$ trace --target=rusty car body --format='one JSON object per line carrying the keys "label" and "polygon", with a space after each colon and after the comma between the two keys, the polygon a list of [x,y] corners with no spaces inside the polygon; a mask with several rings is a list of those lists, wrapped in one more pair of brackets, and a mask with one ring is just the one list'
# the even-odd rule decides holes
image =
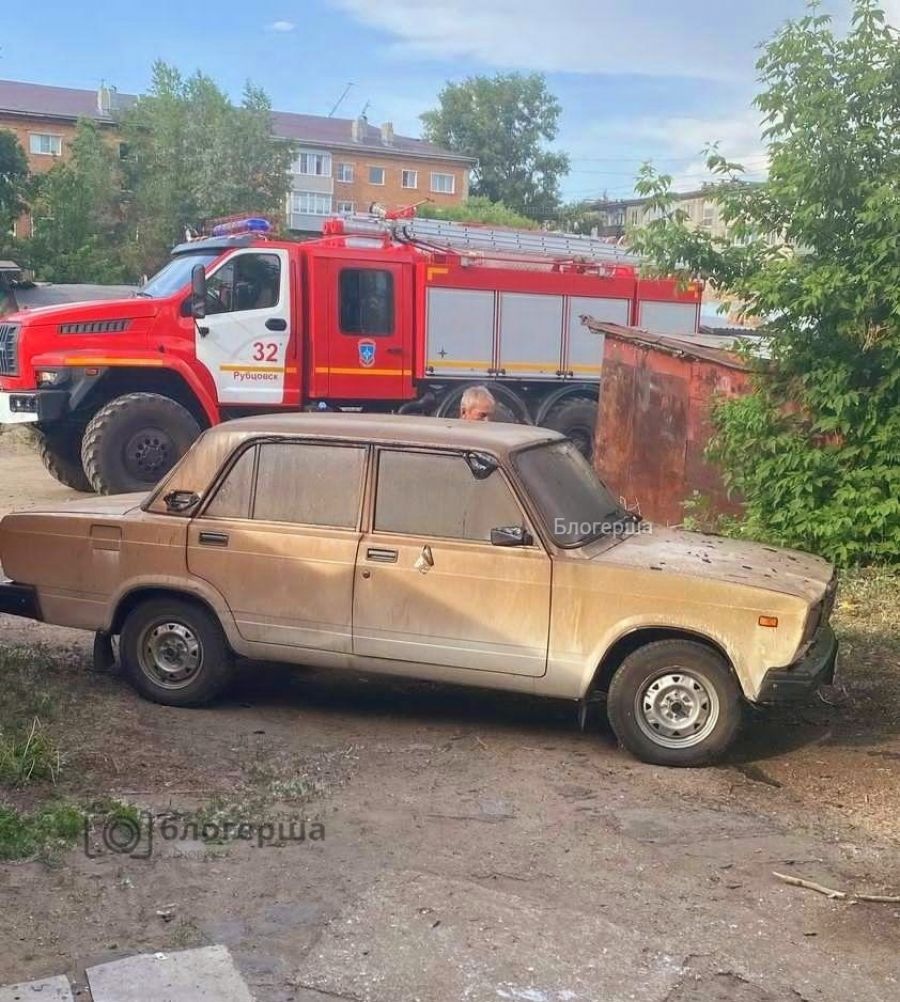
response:
{"label": "rusty car body", "polygon": [[192,705],[212,699],[228,681],[234,656],[413,677],[587,702],[605,699],[613,729],[626,748],[647,761],[676,765],[702,764],[721,755],[736,736],[743,704],[772,702],[804,694],[833,676],[837,645],[828,621],[836,584],[831,564],[807,554],[651,525],[623,510],[570,442],[549,429],[431,418],[327,413],[250,417],[211,428],[150,495],[100,497],[6,516],[0,524],[0,558],[8,580],[0,588],[0,609],[107,636],[118,635],[122,668],[143,695],[171,705]]}

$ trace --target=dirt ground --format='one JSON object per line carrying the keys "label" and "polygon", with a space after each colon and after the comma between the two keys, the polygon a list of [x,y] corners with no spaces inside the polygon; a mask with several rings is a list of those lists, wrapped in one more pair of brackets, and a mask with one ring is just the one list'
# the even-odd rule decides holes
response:
{"label": "dirt ground", "polygon": [[[607,730],[579,733],[570,706],[504,695],[245,663],[230,696],[208,710],[177,710],[141,701],[117,675],[91,671],[89,636],[0,616],[1,691],[24,690],[50,708],[48,726],[64,750],[59,780],[18,791],[0,787],[0,802],[26,807],[55,795],[82,802],[108,795],[136,805],[157,825],[151,847],[145,834],[132,856],[107,852],[96,839],[49,859],[0,864],[0,984],[66,972],[83,983],[84,966],[139,952],[224,942],[260,1001],[447,1002],[601,1002],[630,999],[672,1002],[779,1002],[783,1000],[878,1002],[900,999],[900,905],[836,900],[776,880],[774,870],[854,892],[900,893],[900,576],[872,573],[849,576],[838,609],[844,687],[795,710],[754,714],[728,763],[705,770],[665,770],[640,764],[619,750]],[[0,509],[77,496],[52,481],[28,449],[0,440]],[[205,820],[273,824],[266,838],[213,843],[162,836],[162,815],[199,811]],[[287,817],[325,826],[321,840],[276,830]]]}

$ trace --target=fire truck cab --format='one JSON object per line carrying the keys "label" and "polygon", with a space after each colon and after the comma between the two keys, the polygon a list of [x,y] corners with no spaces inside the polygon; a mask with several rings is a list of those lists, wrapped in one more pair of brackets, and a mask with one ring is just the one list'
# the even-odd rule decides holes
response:
{"label": "fire truck cab", "polygon": [[467,385],[488,383],[498,402],[498,419],[546,425],[573,437],[585,451],[591,450],[602,361],[602,341],[581,324],[581,315],[673,333],[697,330],[700,287],[679,288],[673,280],[642,280],[635,260],[599,240],[562,234],[494,229],[401,216],[357,216],[327,221],[321,239],[301,243],[270,239],[261,220],[243,220],[175,248],[168,264],[131,298],[22,311],[0,322],[0,423],[28,423],[38,430],[44,463],[60,481],[81,490],[113,493],[149,489],[178,460],[204,428],[236,416],[299,409],[398,411],[454,416]]}

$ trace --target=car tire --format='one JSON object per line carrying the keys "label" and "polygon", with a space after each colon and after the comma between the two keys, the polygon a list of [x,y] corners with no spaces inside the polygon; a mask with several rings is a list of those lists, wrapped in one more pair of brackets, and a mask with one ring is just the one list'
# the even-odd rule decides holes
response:
{"label": "car tire", "polygon": [[128,614],[120,635],[119,656],[124,674],[142,696],[158,703],[183,707],[203,705],[215,699],[228,685],[233,675],[234,660],[219,621],[206,608],[198,603],[174,597],[170,599],[153,599],[140,604]]}
{"label": "car tire", "polygon": [[45,468],[56,480],[65,486],[86,493],[92,492],[93,488],[84,470],[81,454],[82,429],[62,428],[38,433],[38,446],[40,457]]}
{"label": "car tire", "polygon": [[593,455],[596,430],[598,407],[597,401],[583,397],[569,400],[554,407],[543,421],[543,426],[558,432],[571,439],[589,462],[593,462]]}
{"label": "car tire", "polygon": [[642,761],[657,765],[686,767],[707,765],[721,758],[736,738],[742,720],[742,694],[729,666],[718,652],[700,643],[674,639],[650,643],[628,655],[613,676],[608,692],[607,707],[610,724],[621,745]]}
{"label": "car tire", "polygon": [[86,427],[82,444],[82,459],[85,473],[93,489],[99,494],[110,494],[134,492],[151,489],[188,450],[200,433],[200,426],[188,410],[170,398],[159,394],[139,392],[114,398],[97,411]]}

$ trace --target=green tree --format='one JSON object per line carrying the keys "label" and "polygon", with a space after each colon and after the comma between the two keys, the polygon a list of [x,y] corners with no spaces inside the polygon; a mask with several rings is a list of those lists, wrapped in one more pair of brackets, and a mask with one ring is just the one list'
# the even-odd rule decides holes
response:
{"label": "green tree", "polygon": [[719,185],[710,189],[732,231],[721,239],[690,229],[670,194],[670,179],[644,167],[638,186],[662,215],[631,240],[660,270],[676,270],[711,282],[737,299],[746,315],[764,321],[773,358],[767,372],[759,374],[753,395],[719,405],[713,451],[747,506],[741,531],[751,536],[804,547],[843,563],[900,560],[900,133],[900,47],[875,0],[854,0],[851,28],[841,37],[814,2],[804,18],[789,23],[766,45],[758,64],[762,88],[757,100],[771,163],[767,182],[753,186],[742,181],[741,168],[711,151],[709,166]]}
{"label": "green tree", "polygon": [[458,205],[445,206],[428,203],[417,207],[417,214],[423,218],[441,219],[466,223],[476,223],[507,227],[533,229],[537,225],[534,220],[520,214],[509,208],[501,202],[492,202],[484,196],[475,196]]}
{"label": "green tree", "polygon": [[130,210],[134,240],[130,253],[140,271],[152,271],[164,258],[173,244],[183,239],[186,226],[195,228],[209,218],[243,212],[282,215],[290,184],[289,167],[294,152],[291,144],[273,138],[270,101],[262,91],[247,84],[240,105],[234,105],[209,77],[199,73],[185,79],[175,68],[158,61],[154,66],[151,88],[122,118],[122,133],[128,149],[125,165],[131,197]]}
{"label": "green tree", "polygon": [[13,225],[25,206],[29,180],[29,169],[26,155],[15,134],[9,130],[0,129],[0,251],[8,250],[12,242],[9,235]]}
{"label": "green tree", "polygon": [[117,152],[95,122],[86,120],[79,122],[68,161],[58,163],[48,172],[35,179],[31,208],[34,232],[32,238],[25,242],[27,261],[39,279],[60,282],[84,282],[115,283],[133,278],[122,259],[121,248],[124,241],[123,199]]}
{"label": "green tree", "polygon": [[559,179],[568,173],[568,156],[545,149],[544,142],[555,140],[561,107],[557,99],[549,92],[543,75],[510,73],[492,77],[476,76],[459,83],[448,83],[438,96],[439,107],[422,115],[426,138],[453,151],[478,158],[472,173],[472,193],[506,205],[513,210],[536,220],[553,217],[559,204]]}

